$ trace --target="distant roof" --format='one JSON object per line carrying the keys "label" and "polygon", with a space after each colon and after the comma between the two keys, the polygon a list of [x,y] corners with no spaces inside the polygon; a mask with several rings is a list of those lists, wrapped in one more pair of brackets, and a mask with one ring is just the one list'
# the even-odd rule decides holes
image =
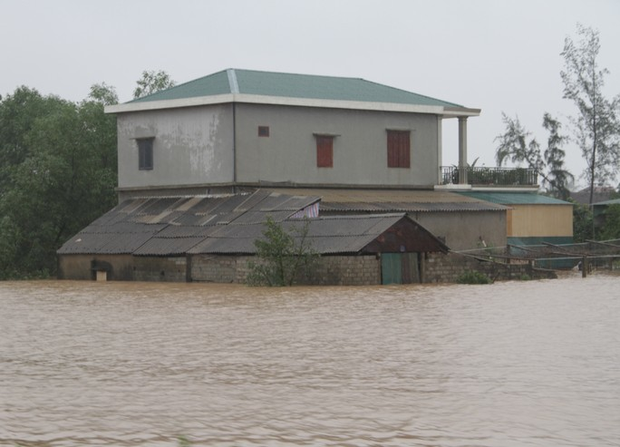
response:
{"label": "distant roof", "polygon": [[[599,185],[594,187],[594,190],[592,199],[592,203],[599,203],[605,201],[610,200],[611,196],[616,192],[615,188],[608,186]],[[579,191],[571,192],[570,195],[572,199],[578,203],[583,204],[590,204],[590,186]]]}
{"label": "distant roof", "polygon": [[110,106],[105,110],[112,113],[136,110],[142,110],[156,107],[144,103],[158,103],[157,108],[166,108],[166,103],[158,104],[163,101],[173,105],[198,105],[202,99],[203,103],[246,102],[268,102],[265,98],[297,99],[307,101],[291,105],[312,105],[306,102],[316,100],[331,102],[390,104],[429,107],[437,112],[448,110],[456,111],[460,114],[479,115],[480,109],[469,109],[457,104],[358,78],[298,74],[236,69],[227,69],[120,105]]}
{"label": "distant roof", "polygon": [[554,198],[535,193],[524,193],[481,191],[474,191],[470,192],[460,192],[459,194],[469,197],[504,205],[521,205],[530,204],[553,205],[571,205],[571,203]]}
{"label": "distant roof", "polygon": [[591,204],[594,206],[601,206],[616,205],[620,204],[620,199],[613,199],[611,200],[603,201],[601,202]]}
{"label": "distant roof", "polygon": [[506,210],[505,206],[475,198],[462,195],[447,191],[431,190],[352,189],[320,188],[271,188],[270,191],[278,191],[284,194],[295,194],[316,196],[321,198],[321,212],[331,214],[348,212],[379,213],[393,213],[436,212],[491,211],[502,212]]}

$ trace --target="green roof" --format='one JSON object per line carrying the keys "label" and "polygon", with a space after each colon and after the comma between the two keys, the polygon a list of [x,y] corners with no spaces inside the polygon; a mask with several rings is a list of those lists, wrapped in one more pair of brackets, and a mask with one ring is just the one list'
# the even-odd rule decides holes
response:
{"label": "green roof", "polygon": [[352,78],[282,73],[234,69],[228,69],[171,88],[148,96],[131,101],[131,103],[180,99],[228,94],[241,94],[276,97],[390,103],[429,106],[454,107],[463,107],[456,104],[376,83],[359,78]]}
{"label": "green roof", "polygon": [[470,197],[489,202],[504,205],[527,205],[531,204],[552,205],[571,205],[571,203],[550,197],[534,193],[506,192],[478,191],[465,191],[459,193]]}

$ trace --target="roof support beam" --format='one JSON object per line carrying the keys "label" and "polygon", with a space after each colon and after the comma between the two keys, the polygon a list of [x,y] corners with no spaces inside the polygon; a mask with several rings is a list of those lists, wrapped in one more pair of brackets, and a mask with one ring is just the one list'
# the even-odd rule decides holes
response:
{"label": "roof support beam", "polygon": [[459,184],[465,185],[468,184],[467,171],[468,164],[467,161],[467,116],[458,116],[459,128],[459,138],[458,142],[459,146]]}

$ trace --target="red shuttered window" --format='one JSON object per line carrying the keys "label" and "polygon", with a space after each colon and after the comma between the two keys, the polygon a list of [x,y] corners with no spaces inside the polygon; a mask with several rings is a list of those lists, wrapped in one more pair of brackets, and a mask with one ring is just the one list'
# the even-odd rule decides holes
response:
{"label": "red shuttered window", "polygon": [[395,168],[410,168],[410,131],[405,131],[387,130],[387,149],[388,167]]}
{"label": "red shuttered window", "polygon": [[333,167],[333,143],[334,137],[330,136],[316,135],[317,155],[317,167],[324,168],[329,168]]}

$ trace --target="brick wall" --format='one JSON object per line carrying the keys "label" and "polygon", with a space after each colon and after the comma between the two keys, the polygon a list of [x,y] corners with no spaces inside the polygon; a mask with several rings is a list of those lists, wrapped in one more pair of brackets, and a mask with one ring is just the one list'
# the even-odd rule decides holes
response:
{"label": "brick wall", "polygon": [[327,256],[321,257],[312,275],[307,283],[315,285],[374,285],[381,284],[381,262],[374,256]]}
{"label": "brick wall", "polygon": [[514,280],[521,279],[525,274],[533,279],[553,278],[557,276],[552,271],[533,269],[527,264],[506,264],[480,261],[476,259],[455,253],[450,253],[446,255],[442,254],[429,254],[424,262],[424,282],[429,283],[455,283],[460,275],[467,271],[477,271],[486,275],[493,280]]}
{"label": "brick wall", "polygon": [[[310,276],[299,283],[317,285],[373,285],[381,283],[380,261],[374,256],[324,256],[319,259]],[[193,281],[202,281],[222,283],[244,283],[250,271],[249,261],[258,262],[254,256],[229,256],[197,255],[191,257],[191,277]]]}
{"label": "brick wall", "polygon": [[[247,256],[202,255],[195,255],[191,257],[190,274],[192,281],[200,281],[222,283],[243,283],[245,278],[247,268],[243,268],[247,263]],[[237,271],[239,266],[242,271]]]}

